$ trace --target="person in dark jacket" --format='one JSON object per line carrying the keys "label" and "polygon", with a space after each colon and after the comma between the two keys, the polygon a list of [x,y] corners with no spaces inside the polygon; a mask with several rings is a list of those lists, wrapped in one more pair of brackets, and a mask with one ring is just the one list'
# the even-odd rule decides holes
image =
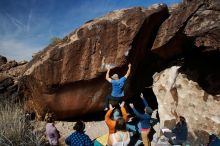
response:
{"label": "person in dark jacket", "polygon": [[144,108],[145,113],[143,114],[140,113],[135,109],[133,104],[131,104],[133,103],[129,104],[132,109],[134,113],[140,121],[141,130],[139,131],[141,131],[141,135],[144,146],[150,146],[150,142],[148,136],[148,135],[150,132],[151,127],[150,122],[151,118],[150,114],[152,113],[152,109],[148,106],[147,102],[144,98],[142,93],[141,96],[141,97],[145,105],[145,110]]}
{"label": "person in dark jacket", "polygon": [[215,134],[211,134],[209,137],[209,141],[208,146],[220,146],[220,140]]}
{"label": "person in dark jacket", "polygon": [[180,116],[179,119],[179,121],[173,129],[169,131],[165,131],[164,134],[165,137],[169,138],[169,142],[172,144],[176,145],[180,145],[184,143],[187,140],[188,130],[186,121],[184,117]]}
{"label": "person in dark jacket", "polygon": [[83,121],[77,121],[73,128],[75,131],[75,132],[71,134],[71,135],[66,138],[65,143],[69,146],[93,146],[93,142],[91,140],[88,135],[86,135],[84,131],[85,127],[85,125]]}

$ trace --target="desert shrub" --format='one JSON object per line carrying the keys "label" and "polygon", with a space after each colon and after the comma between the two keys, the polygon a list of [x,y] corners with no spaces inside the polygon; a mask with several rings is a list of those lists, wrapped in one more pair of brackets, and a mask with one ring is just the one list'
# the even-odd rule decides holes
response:
{"label": "desert shrub", "polygon": [[45,133],[37,131],[39,132],[33,130],[33,123],[25,117],[25,115],[22,104],[18,103],[12,103],[8,101],[7,105],[6,103],[2,104],[0,102],[0,146],[43,146],[45,145],[45,141],[44,134]]}
{"label": "desert shrub", "polygon": [[62,39],[58,37],[53,37],[51,40],[51,45],[55,45],[62,42]]}

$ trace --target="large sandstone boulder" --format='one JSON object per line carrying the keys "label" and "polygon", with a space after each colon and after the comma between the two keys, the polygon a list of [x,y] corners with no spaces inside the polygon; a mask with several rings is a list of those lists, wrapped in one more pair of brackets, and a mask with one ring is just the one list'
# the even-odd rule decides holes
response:
{"label": "large sandstone boulder", "polygon": [[[80,116],[86,114],[99,111],[103,109],[105,97],[110,93],[111,88],[110,84],[105,81],[106,66],[110,66],[113,68],[110,74],[117,72],[121,76],[125,74],[128,62],[132,62],[132,75],[135,71],[136,65],[139,63],[138,59],[143,59],[146,48],[153,40],[160,25],[168,16],[168,8],[164,5],[154,5],[153,7],[146,9],[139,7],[114,11],[102,17],[89,21],[79,28],[77,29],[62,40],[57,41],[49,46],[41,52],[39,52],[27,66],[25,74],[21,81],[25,90],[24,96],[29,99],[26,103],[28,109],[36,111],[38,118],[43,116],[45,112],[50,111],[54,112],[58,119],[62,119]],[[128,94],[129,86],[126,86],[126,96]]]}
{"label": "large sandstone boulder", "polygon": [[[185,117],[188,124],[188,132],[189,130],[188,140],[192,145],[205,144],[208,142],[208,137],[211,132],[219,136],[220,136],[220,93],[220,79],[219,75],[220,71],[217,71],[214,69],[205,75],[201,75],[209,68],[205,67],[203,68],[203,72],[198,72],[200,67],[206,64],[201,64],[193,69],[194,68],[189,67],[179,66],[173,66],[168,68],[161,72],[154,75],[154,79],[153,90],[157,98],[158,104],[158,108],[160,119],[160,127],[173,127],[177,121],[177,117],[181,116]],[[206,88],[201,86],[197,80],[201,80],[201,82],[207,82],[206,85],[208,85]],[[215,89],[215,93],[213,90],[207,90],[213,93],[212,94],[205,91],[208,89]],[[193,62],[191,59],[191,65]],[[213,83],[213,79],[215,80]]]}
{"label": "large sandstone boulder", "polygon": [[220,2],[217,0],[184,0],[182,3],[172,8],[170,17],[162,24],[158,32],[152,48],[150,49],[157,55],[166,60],[166,66],[170,68],[164,67],[163,71],[154,75],[153,91],[157,98],[158,104],[158,108],[160,119],[160,126],[163,127],[165,126],[170,128],[174,126],[178,116],[184,116],[187,120],[189,131],[188,139],[191,145],[206,144],[208,141],[208,136],[211,132],[220,136],[220,114],[219,110],[220,96],[220,70],[218,66],[220,65],[220,55],[219,51],[220,45],[219,41],[220,35]]}
{"label": "large sandstone boulder", "polygon": [[176,56],[183,53],[201,51],[217,50],[220,46],[219,37],[220,39],[220,14],[219,7],[220,9],[220,4],[219,0],[184,0],[182,4],[178,5],[172,12],[170,16],[161,26],[159,30],[156,38],[153,45],[152,50],[154,52],[166,59]]}

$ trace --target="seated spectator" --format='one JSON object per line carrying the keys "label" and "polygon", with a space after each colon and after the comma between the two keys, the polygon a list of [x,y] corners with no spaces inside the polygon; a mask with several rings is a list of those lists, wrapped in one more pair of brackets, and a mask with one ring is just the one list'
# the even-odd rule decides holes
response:
{"label": "seated spectator", "polygon": [[45,119],[46,123],[47,121],[46,128],[46,133],[45,131],[46,136],[48,139],[50,145],[53,146],[58,146],[59,144],[59,140],[60,136],[59,132],[55,126],[54,123],[54,118],[53,114],[50,113],[46,114]]}
{"label": "seated spectator", "polygon": [[220,146],[220,140],[215,134],[211,134],[209,137],[209,141],[208,146]]}
{"label": "seated spectator", "polygon": [[77,121],[73,128],[76,131],[74,132],[69,136],[66,138],[65,143],[70,146],[93,146],[93,142],[91,140],[88,135],[86,135],[84,131],[85,127],[85,125],[83,121]]}
{"label": "seated spectator", "polygon": [[126,123],[124,119],[122,118],[118,118],[120,119],[117,119],[115,127],[115,133],[110,134],[109,139],[109,146],[128,146],[128,145],[130,142],[130,135],[128,131],[126,131]]}
{"label": "seated spectator", "polygon": [[179,145],[183,144],[187,139],[188,132],[187,125],[187,124],[184,117],[180,116],[179,118],[179,122],[176,125],[172,130],[166,129],[162,129],[162,131],[165,137],[167,137],[169,140],[170,144]]}

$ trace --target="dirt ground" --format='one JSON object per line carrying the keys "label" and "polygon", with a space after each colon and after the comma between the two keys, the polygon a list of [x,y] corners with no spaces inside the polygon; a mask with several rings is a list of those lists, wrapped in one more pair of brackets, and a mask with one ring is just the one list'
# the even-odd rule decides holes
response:
{"label": "dirt ground", "polygon": [[[105,134],[108,132],[108,128],[104,120],[100,121],[95,121],[85,122],[86,125],[85,132],[92,140]],[[73,131],[74,133],[73,126],[76,123],[74,122],[68,122],[60,121],[56,121],[55,124],[56,128],[60,131],[61,138],[59,140],[61,146],[65,146],[65,140]],[[159,122],[152,127],[156,132],[154,136],[154,138],[151,142],[151,145],[154,146],[169,146],[169,145],[168,141],[164,140],[163,141],[159,139],[164,139],[160,134],[160,127]],[[40,121],[42,122],[35,122],[35,130],[38,131],[45,132],[46,122],[44,122]],[[152,118],[155,118],[156,116],[156,111],[154,111],[153,115],[152,113]]]}
{"label": "dirt ground", "polygon": [[[108,132],[108,128],[104,121],[93,121],[89,122],[85,122],[86,126],[85,131],[87,132],[85,132],[92,140],[98,137],[107,133]],[[61,137],[59,141],[61,146],[65,146],[65,138],[67,138],[73,131],[74,133],[73,126],[76,123],[74,122],[70,122],[56,121],[55,124],[56,127],[60,132]],[[45,130],[46,122],[36,122],[35,125],[35,130],[44,132]]]}

